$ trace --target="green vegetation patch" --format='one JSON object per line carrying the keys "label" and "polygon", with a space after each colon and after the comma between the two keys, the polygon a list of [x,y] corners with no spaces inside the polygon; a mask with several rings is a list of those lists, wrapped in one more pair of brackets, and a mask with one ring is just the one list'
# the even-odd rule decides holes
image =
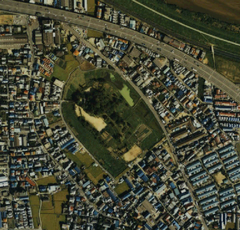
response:
{"label": "green vegetation patch", "polygon": [[70,43],[68,45],[67,43],[68,52],[69,53],[65,55],[63,59],[59,58],[56,62],[54,66],[54,71],[52,75],[51,74],[51,79],[54,78],[56,78],[63,81],[66,81],[69,75],[73,70],[79,66],[79,64],[78,62],[73,55],[71,51],[72,49],[72,47]]}
{"label": "green vegetation patch", "polygon": [[234,83],[239,84],[240,82],[240,66],[239,62],[231,60],[218,56],[215,55],[215,61],[216,71],[223,75],[228,79]]}
{"label": "green vegetation patch", "polygon": [[61,223],[64,223],[65,221],[65,217],[64,215],[48,214],[41,214],[42,223],[43,227],[41,228],[48,230],[60,230],[61,228]]}
{"label": "green vegetation patch", "polygon": [[[65,121],[69,124],[72,130],[77,137],[89,151],[103,166],[111,174],[115,177],[125,170],[126,166],[121,158],[122,154],[126,152],[135,144],[144,149],[149,149],[155,144],[162,139],[163,133],[154,116],[143,101],[140,100],[140,97],[128,82],[123,80],[119,75],[112,71],[102,69],[84,73],[78,71],[74,72],[67,84],[65,88],[64,95],[68,100],[72,100],[72,103],[64,103],[62,109]],[[89,115],[103,118],[107,126],[98,132],[83,116],[78,117],[75,112],[75,106],[76,104],[84,109]],[[75,162],[82,162],[79,156]],[[75,156],[71,158],[77,158]]]}
{"label": "green vegetation patch", "polygon": [[48,176],[50,177],[45,177],[40,179],[36,181],[38,185],[45,185],[52,184],[56,184],[57,182],[54,176]]}
{"label": "green vegetation patch", "polygon": [[87,35],[90,39],[91,37],[96,38],[103,38],[104,37],[102,32],[101,32],[94,30],[88,29]]}
{"label": "green vegetation patch", "polygon": [[40,204],[39,197],[35,195],[30,195],[30,197],[29,198],[32,211],[34,226],[36,228],[38,228],[40,222],[39,219],[39,210]]}
{"label": "green vegetation patch", "polygon": [[124,87],[119,91],[124,98],[128,103],[130,106],[133,106],[134,104],[133,100],[130,95],[130,90],[124,83]]}
{"label": "green vegetation patch", "polygon": [[114,189],[117,194],[119,195],[129,190],[130,189],[127,184],[128,183],[124,182],[120,184],[117,184],[115,189]]}
{"label": "green vegetation patch", "polygon": [[82,123],[78,118],[74,110],[74,103],[67,103],[63,102],[62,107],[63,115],[65,120],[69,125],[72,129],[76,136],[91,153],[92,154],[101,162],[102,162],[103,167],[108,171],[114,176],[116,176],[126,169],[126,166],[123,160],[114,158],[104,145],[104,144],[100,142],[90,130],[82,124]]}
{"label": "green vegetation patch", "polygon": [[91,14],[94,14],[95,10],[95,2],[97,1],[93,0],[87,0],[87,12]]}
{"label": "green vegetation patch", "polygon": [[67,151],[65,153],[69,159],[70,159],[76,163],[79,167],[84,166],[85,166],[85,171],[90,180],[92,180],[94,184],[97,184],[100,179],[103,179],[103,177],[105,174],[105,173],[100,166],[95,166],[94,163],[95,162],[87,152],[83,153],[77,152],[77,153],[73,155],[71,152]]}
{"label": "green vegetation patch", "polygon": [[199,77],[198,82],[199,83],[198,86],[198,96],[202,101],[203,99],[204,89],[204,85],[205,79],[204,79],[201,77]]}

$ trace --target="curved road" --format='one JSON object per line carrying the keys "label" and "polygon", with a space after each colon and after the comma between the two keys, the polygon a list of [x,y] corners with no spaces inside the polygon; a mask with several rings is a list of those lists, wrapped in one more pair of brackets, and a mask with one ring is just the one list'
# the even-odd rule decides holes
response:
{"label": "curved road", "polygon": [[83,27],[89,28],[100,31],[120,37],[124,38],[128,40],[136,43],[141,44],[155,51],[160,53],[164,56],[172,60],[175,58],[177,58],[181,64],[189,69],[194,68],[200,76],[207,80],[217,87],[224,91],[236,101],[240,103],[240,88],[220,74],[215,71],[192,57],[186,56],[183,52],[157,40],[156,39],[127,28],[88,16],[75,13],[54,8],[21,2],[17,2],[12,0],[0,0],[0,9],[7,11],[16,12],[18,13],[34,15],[38,12],[44,17],[54,19],[68,23],[74,24]]}

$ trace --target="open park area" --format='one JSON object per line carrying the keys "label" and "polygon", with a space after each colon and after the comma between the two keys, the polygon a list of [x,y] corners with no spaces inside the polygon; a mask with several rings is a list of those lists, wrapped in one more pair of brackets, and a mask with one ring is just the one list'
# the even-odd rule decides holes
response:
{"label": "open park area", "polygon": [[[113,71],[103,69],[85,72],[77,69],[71,76],[65,87],[63,96],[65,100],[71,101],[62,103],[62,110],[65,121],[67,122],[76,136],[93,156],[98,160],[101,165],[115,177],[122,173],[127,167],[124,160],[129,161],[134,160],[142,151],[147,150],[162,139],[163,133],[154,116],[149,110],[136,91],[132,88],[130,84],[122,79],[118,74]],[[123,158],[123,155],[128,152],[128,156]]]}

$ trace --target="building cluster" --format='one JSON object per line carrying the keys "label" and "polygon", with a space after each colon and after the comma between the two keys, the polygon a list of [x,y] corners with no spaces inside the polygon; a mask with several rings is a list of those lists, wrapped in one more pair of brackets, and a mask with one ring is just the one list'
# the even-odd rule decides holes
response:
{"label": "building cluster", "polygon": [[190,55],[200,61],[203,61],[206,55],[206,52],[198,48],[196,48],[186,44],[183,42],[169,36],[161,33],[154,28],[133,18],[109,6],[102,2],[98,1],[98,3],[96,7],[96,17],[113,23],[118,24],[123,27],[127,27],[134,30],[139,31],[139,32],[155,38],[178,49],[182,51],[188,55]]}
{"label": "building cluster", "polygon": [[[202,193],[194,194],[202,212],[206,218],[208,224],[213,224],[221,225],[221,220],[216,221],[216,215],[221,216],[221,213],[234,212],[238,209],[238,203],[237,194],[234,189],[228,192],[232,185],[239,181],[239,157],[231,143],[232,140],[238,140],[239,136],[239,132],[238,109],[239,105],[223,92],[205,81],[202,87],[203,97],[200,97],[199,82],[200,77],[194,69],[189,69],[180,65],[178,60],[169,60],[150,50],[138,45],[130,44],[124,55],[119,61],[117,65],[123,72],[126,78],[131,79],[134,84],[139,87],[153,105],[160,118],[164,124],[169,134],[169,138],[175,150],[175,154],[180,162],[192,162],[186,168],[186,174],[193,188],[199,190],[213,184],[215,189],[211,188],[209,194]],[[140,161],[138,168],[133,167],[136,171],[138,177],[146,183],[149,179],[142,169],[146,165]],[[193,198],[187,190],[183,197],[188,201],[187,205],[192,208],[191,203]],[[133,194],[128,192],[122,197],[122,201],[128,200]],[[152,212],[139,212],[147,219]],[[150,217],[151,222],[145,223],[152,229],[153,223]],[[140,187],[138,191],[145,191],[144,187]],[[103,52],[105,51],[98,44],[98,48]],[[192,164],[197,164],[196,167],[191,168]],[[158,189],[165,188],[162,184]],[[166,219],[162,223],[167,224]],[[177,224],[181,220],[175,220]],[[164,194],[168,193],[164,189]],[[223,177],[222,182],[219,178]],[[152,183],[149,187],[153,187]]]}
{"label": "building cluster", "polygon": [[186,165],[185,169],[190,181],[195,188],[194,191],[197,200],[209,224],[216,221],[216,215],[221,215],[218,213],[230,212],[234,212],[238,209],[239,193],[239,183],[236,183],[240,177],[239,175],[240,165],[239,157],[232,144],[228,144],[212,152],[207,154],[202,157],[198,160],[194,161],[187,165]]}
{"label": "building cluster", "polygon": [[29,3],[42,4],[40,5],[52,6],[58,8],[65,9],[63,10],[73,11],[79,13],[83,13],[87,12],[88,8],[88,1],[86,0],[29,0]]}

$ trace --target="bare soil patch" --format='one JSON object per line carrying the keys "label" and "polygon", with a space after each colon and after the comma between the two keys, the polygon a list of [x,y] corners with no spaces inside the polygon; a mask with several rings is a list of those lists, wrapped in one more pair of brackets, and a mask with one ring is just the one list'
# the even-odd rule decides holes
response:
{"label": "bare soil patch", "polygon": [[80,64],[80,68],[82,71],[86,71],[95,69],[95,66],[89,62],[85,60],[86,61],[84,61]]}
{"label": "bare soil patch", "polygon": [[213,175],[213,176],[218,184],[220,185],[222,182],[226,177],[220,172],[217,173]]}
{"label": "bare soil patch", "polygon": [[94,128],[100,132],[101,130],[105,128],[107,124],[104,121],[104,119],[99,117],[99,118],[92,116],[87,113],[79,106],[75,105],[75,111],[78,117],[81,116],[83,116],[87,122],[89,122]]}
{"label": "bare soil patch", "polygon": [[134,145],[130,150],[123,155],[123,159],[127,162],[129,162],[133,160],[139,155],[142,153],[142,149],[136,145]]}
{"label": "bare soil patch", "polygon": [[13,15],[0,15],[0,25],[12,25],[13,23]]}

